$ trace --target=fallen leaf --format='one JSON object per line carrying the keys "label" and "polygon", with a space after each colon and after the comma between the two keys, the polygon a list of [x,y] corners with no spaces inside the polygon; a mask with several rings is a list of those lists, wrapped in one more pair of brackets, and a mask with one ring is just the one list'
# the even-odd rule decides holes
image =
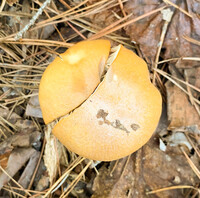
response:
{"label": "fallen leaf", "polygon": [[0,156],[0,164],[3,169],[5,169],[7,166],[8,160],[11,153],[11,151],[9,151],[1,155]]}
{"label": "fallen leaf", "polygon": [[[187,81],[192,85],[199,89],[200,89],[200,67],[195,67],[197,68],[190,68],[185,70],[185,78],[189,80]],[[192,95],[196,98],[200,98],[200,92],[194,91],[192,88],[191,91]]]}
{"label": "fallen leaf", "polygon": [[194,106],[190,103],[186,94],[179,88],[175,85],[168,81],[166,84],[167,96],[167,102],[168,114],[169,124],[168,129],[171,130],[180,127],[184,126],[188,126],[197,124],[200,129],[200,118]]}
{"label": "fallen leaf", "polygon": [[[42,118],[42,114],[39,103],[38,95],[36,96],[32,96],[28,102],[26,109],[25,115],[26,114],[28,116],[34,116],[32,117]],[[39,93],[38,92],[38,91],[34,91],[33,94]]]}
{"label": "fallen leaf", "polygon": [[41,137],[41,133],[37,131],[35,131],[31,133],[24,133],[26,132],[20,133],[16,133],[18,134],[13,135],[5,140],[1,143],[0,144],[0,155],[4,155],[6,153],[11,152],[14,148],[15,147],[28,147],[39,144],[38,142],[40,141]]}
{"label": "fallen leaf", "polygon": [[37,126],[36,125],[33,121],[25,119],[26,120],[20,119],[22,120],[17,120],[17,122],[15,124],[16,128],[17,126],[17,131],[26,131],[26,133],[31,132],[38,130]]}
{"label": "fallen leaf", "polygon": [[100,170],[98,175],[97,176],[94,180],[93,188],[91,189],[95,192],[94,193],[91,198],[98,198],[102,197],[111,198],[111,197],[115,198],[117,196],[116,195],[121,198],[126,198],[129,190],[134,188],[134,182],[135,184],[134,175],[135,177],[133,166],[133,159],[132,157],[127,165],[123,176],[121,177],[122,172],[124,167],[127,160],[127,156],[126,158],[121,159],[117,165],[114,172],[113,171],[112,177],[110,174],[113,167],[116,161],[111,162],[111,165],[109,169],[104,165]]}
{"label": "fallen leaf", "polygon": [[41,178],[46,177],[48,178],[48,182],[49,182],[49,178],[46,168],[46,166],[45,166],[43,158],[42,158],[36,174],[35,177],[33,185],[34,188],[39,189],[40,187],[43,188],[40,186],[39,185],[40,180],[44,180]]}
{"label": "fallen leaf", "polygon": [[[97,33],[103,29],[104,28],[108,26],[113,24],[114,22],[118,21],[121,16],[123,16],[122,11],[119,5],[116,5],[109,9],[106,8],[106,9],[99,11],[101,12],[93,13],[95,14],[90,13],[87,17],[91,23],[91,28],[97,30]],[[119,44],[120,43],[115,42],[114,40],[118,38],[117,37],[115,34],[116,38],[113,40],[111,39],[110,38],[111,46],[115,46]],[[95,0],[88,1],[88,6],[93,5],[93,4],[99,2]],[[122,35],[124,34],[124,30],[122,29],[120,29],[115,32],[116,33],[120,34],[118,35]],[[89,38],[92,37],[93,33],[91,31],[88,35]],[[109,37],[105,38],[108,39],[108,38]]]}
{"label": "fallen leaf", "polygon": [[[14,112],[9,116],[8,121],[13,124],[15,124],[19,119],[20,121],[21,117],[15,113]],[[10,112],[8,112],[10,111],[2,108],[0,108],[0,117],[5,118],[3,119],[7,119],[8,116]]]}
{"label": "fallen leaf", "polygon": [[40,156],[40,152],[39,152],[35,150],[35,151],[30,158],[30,159],[19,179],[18,182],[23,188],[27,189],[30,182],[35,169],[38,162]]}
{"label": "fallen leaf", "polygon": [[[8,164],[7,163],[7,168],[4,170],[12,177],[16,174],[35,152],[35,149],[31,148],[18,148],[14,150],[9,157]],[[1,172],[0,175],[0,190],[3,186],[3,185],[7,183],[10,179],[5,173]]]}
{"label": "fallen leaf", "polygon": [[[33,121],[25,119],[25,120],[20,117],[19,115],[14,112],[13,111],[10,115],[10,111],[2,108],[0,108],[0,116],[2,121],[4,125],[10,127],[11,124],[13,128],[16,132],[23,132],[30,133],[38,130],[37,126],[36,125]],[[11,135],[8,131],[8,128],[6,128],[2,126],[0,126],[1,130],[9,137]]]}
{"label": "fallen leaf", "polygon": [[[188,16],[181,11],[169,5],[169,7],[174,13],[170,23],[169,23],[162,48],[166,49],[162,57],[166,59],[170,58],[185,57],[198,57],[200,53],[200,47],[197,45],[191,43],[184,39],[183,36],[188,36],[200,41],[200,20],[197,15],[199,12],[200,3],[194,0],[189,1],[169,0],[182,9],[188,12],[192,17]],[[160,39],[164,21],[161,13],[157,13],[136,22],[126,27],[125,26],[126,33],[130,36],[131,40],[139,44],[142,51],[145,57],[153,62],[155,61],[155,58],[158,47],[160,44]],[[145,13],[147,13],[155,9],[164,5],[163,1],[157,0],[129,0],[124,6],[125,11],[129,14],[132,13],[132,17],[135,18]],[[177,64],[178,68],[192,67],[199,63],[196,61],[186,61],[180,60]]]}
{"label": "fallen leaf", "polygon": [[[99,29],[101,26],[102,28],[109,25],[113,23],[117,20],[117,16],[116,18],[117,13],[121,12],[122,11],[118,8],[120,7],[116,7],[112,8],[112,13],[111,10],[105,10],[99,13],[93,15],[89,15],[90,18],[93,24],[98,25]],[[116,12],[116,16],[115,14]]]}
{"label": "fallen leaf", "polygon": [[[114,161],[108,169],[105,164],[99,171],[99,175],[95,178],[93,188],[94,193],[92,198],[106,197],[107,198],[115,198],[117,194],[117,196],[121,198],[126,197],[141,198],[141,197],[145,198],[148,197],[147,192],[158,189],[171,186],[182,185],[195,185],[198,181],[196,176],[191,170],[191,168],[183,155],[178,155],[172,151],[169,153],[162,152],[159,148],[158,143],[158,139],[154,137],[141,149],[132,155],[130,159],[126,165],[127,158],[121,159],[114,170],[112,174],[113,176],[110,175]],[[165,191],[150,195],[150,197],[154,198],[173,197],[184,198],[185,196],[180,189],[174,189],[176,190]]]}

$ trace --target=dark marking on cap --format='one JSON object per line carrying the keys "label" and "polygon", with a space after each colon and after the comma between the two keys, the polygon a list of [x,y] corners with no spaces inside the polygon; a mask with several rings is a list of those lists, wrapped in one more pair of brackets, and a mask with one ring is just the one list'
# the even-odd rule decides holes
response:
{"label": "dark marking on cap", "polygon": [[109,113],[108,113],[102,109],[100,109],[97,113],[96,117],[98,118],[96,119],[104,119],[101,121],[99,121],[99,125],[105,124],[113,127],[114,128],[125,131],[125,132],[130,133],[130,131],[126,129],[126,127],[120,122],[121,121],[117,119],[113,122],[109,121],[106,117],[107,117]]}
{"label": "dark marking on cap", "polygon": [[131,123],[131,128],[135,131],[136,131],[141,127],[137,124],[133,123],[132,125]]}

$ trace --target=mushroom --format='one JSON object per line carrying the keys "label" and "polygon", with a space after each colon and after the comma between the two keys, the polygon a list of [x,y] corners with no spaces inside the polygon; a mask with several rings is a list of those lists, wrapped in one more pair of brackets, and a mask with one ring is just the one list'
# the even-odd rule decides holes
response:
{"label": "mushroom", "polygon": [[[161,114],[162,105],[162,101],[160,93],[150,82],[148,69],[146,63],[139,57],[136,54],[122,46],[120,47],[114,61],[109,68],[103,80],[92,94],[79,106],[67,116],[60,119],[53,129],[53,134],[70,150],[82,156],[93,160],[104,161],[109,161],[118,159],[126,156],[134,152],[140,148],[149,140],[156,128]],[[89,69],[85,72],[90,78]],[[70,103],[72,98],[70,97],[67,101]],[[94,44],[93,48],[95,49],[98,47]],[[85,43],[90,42],[96,42],[94,41],[86,41]],[[47,73],[44,78],[48,78]],[[44,90],[44,86],[40,91],[40,92]],[[78,83],[82,82],[81,78]],[[90,63],[86,59],[85,62]],[[53,79],[51,75],[49,79]],[[79,90],[82,94],[82,89]]]}

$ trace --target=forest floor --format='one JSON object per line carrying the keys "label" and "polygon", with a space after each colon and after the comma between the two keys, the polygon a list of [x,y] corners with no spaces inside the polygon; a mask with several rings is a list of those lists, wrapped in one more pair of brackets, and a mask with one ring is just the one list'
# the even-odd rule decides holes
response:
{"label": "forest floor", "polygon": [[[147,197],[154,198],[195,198],[200,197],[200,145],[200,13],[200,2],[196,0],[187,1],[173,0],[62,0],[55,1],[51,0],[2,0],[0,7],[0,141],[0,197],[37,197],[104,198],[143,198]],[[79,41],[99,39],[101,38],[110,40],[112,47],[121,44],[136,53],[147,62],[152,83],[157,87],[162,95],[163,102],[162,115],[158,127],[150,141],[140,149],[131,155],[119,160],[108,162],[97,162],[86,159],[66,149],[51,133],[52,127],[44,124],[38,98],[38,91],[41,77],[46,68],[53,60],[57,56]]]}

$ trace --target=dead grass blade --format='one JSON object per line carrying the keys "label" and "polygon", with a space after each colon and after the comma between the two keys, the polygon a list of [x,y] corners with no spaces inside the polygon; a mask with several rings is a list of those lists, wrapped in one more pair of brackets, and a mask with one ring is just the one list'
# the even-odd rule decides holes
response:
{"label": "dead grass blade", "polygon": [[[40,24],[45,24],[47,23],[58,19],[61,18],[68,16],[71,14],[76,14],[77,12],[81,12],[85,10],[87,8],[77,9],[83,5],[84,5],[90,0],[86,0],[82,2],[76,6],[66,11],[59,14],[57,12],[57,15],[46,20],[42,21],[38,23],[37,22],[37,26],[42,25]],[[76,9],[78,10],[73,13],[74,9],[75,11]],[[38,1],[35,1],[35,2],[39,4],[40,2],[38,3]]]}
{"label": "dead grass blade", "polygon": [[45,68],[49,63],[44,64],[40,65],[33,66],[29,65],[18,64],[12,63],[13,64],[5,63],[0,63],[0,67],[2,68],[17,69],[23,69],[29,71],[33,69],[41,71],[44,71]]}
{"label": "dead grass blade", "polygon": [[43,156],[45,145],[45,138],[44,138],[42,147],[39,159],[33,174],[30,182],[28,188],[28,190],[30,190],[33,184],[36,174],[40,164],[41,160]]}
{"label": "dead grass blade", "polygon": [[[92,32],[90,33],[95,33],[99,31],[102,28],[93,25],[93,24],[83,19],[78,19],[76,20],[71,20],[71,24],[72,23],[86,30]],[[113,33],[109,35],[105,35],[105,37],[119,43],[120,44],[122,44],[128,47],[133,49],[134,47],[135,46],[131,45],[128,43],[129,39],[130,38],[122,37],[121,36],[114,33]],[[93,38],[91,37],[87,40],[93,40]],[[78,22],[76,21],[80,21],[80,23]]]}
{"label": "dead grass blade", "polygon": [[[194,89],[195,89],[195,90],[200,92],[200,90],[196,87],[186,82],[172,76],[171,76],[165,72],[162,71],[158,69],[156,69],[156,71],[166,78],[178,87],[184,92],[188,95],[190,95],[187,90],[186,90],[178,83],[173,79],[171,78],[174,78],[182,83],[183,83]],[[200,101],[192,96],[194,101],[198,104],[200,105]]]}
{"label": "dead grass blade", "polygon": [[28,17],[29,18],[33,16],[32,14],[20,12],[13,12],[9,11],[9,12],[4,11],[0,11],[0,15],[3,16],[18,17]]}
{"label": "dead grass blade", "polygon": [[9,48],[4,44],[0,43],[0,48],[2,49],[14,59],[17,61],[21,61],[20,60],[19,56],[18,56]]}
{"label": "dead grass blade", "polygon": [[158,64],[161,64],[172,61],[185,60],[198,61],[200,61],[200,58],[198,57],[181,57],[179,58],[174,58],[168,59],[161,61],[158,62]]}
{"label": "dead grass blade", "polygon": [[1,188],[7,191],[16,196],[23,197],[21,198],[26,198],[26,196],[24,196],[18,193],[13,190],[13,187],[9,187],[12,189],[10,189],[6,187]]}
{"label": "dead grass blade", "polygon": [[187,133],[186,132],[186,136],[192,146],[197,154],[200,159],[200,153],[199,149],[193,142]]}
{"label": "dead grass blade", "polygon": [[[34,190],[30,190],[26,189],[28,192],[36,194],[43,194],[46,192],[42,192]],[[23,190],[18,187],[13,187],[12,185],[12,189],[20,191],[21,191]],[[4,185],[4,189],[5,188],[9,189],[11,187],[7,185]]]}
{"label": "dead grass blade", "polygon": [[114,170],[115,170],[119,162],[119,160],[116,160],[114,165],[110,173],[111,178],[113,175]]}
{"label": "dead grass blade", "polygon": [[59,0],[66,8],[71,9],[71,6],[68,4],[63,0]]}
{"label": "dead grass blade", "polygon": [[[160,41],[158,46],[156,55],[155,60],[155,64],[154,62],[153,67],[156,69],[157,68],[160,55],[161,50],[162,48],[166,33],[167,33],[168,26],[172,18],[173,14],[173,13],[169,8],[167,9],[161,11],[161,12],[163,16],[163,20],[165,21],[163,27],[162,26],[162,31],[160,37]],[[156,74],[156,70],[154,70],[153,75],[153,83],[155,86]]]}
{"label": "dead grass blade", "polygon": [[[130,25],[130,24],[140,20],[162,10],[167,7],[165,6],[162,7],[157,9],[156,9],[150,12],[144,14],[140,16],[130,20],[124,23],[113,28],[109,29],[105,31],[102,30],[100,34],[98,34],[98,33],[94,35],[93,39],[97,39],[111,33],[116,31],[126,26]],[[107,28],[108,27],[104,28],[107,29]]]}
{"label": "dead grass blade", "polygon": [[182,148],[181,146],[181,150],[185,156],[190,166],[199,179],[200,179],[200,172],[196,166],[189,157],[184,150],[183,146]]}
{"label": "dead grass blade", "polygon": [[124,174],[125,171],[130,159],[131,155],[130,154],[127,158],[126,162],[123,168],[122,173],[120,176],[120,178],[122,178]]}
{"label": "dead grass blade", "polygon": [[192,44],[200,45],[200,41],[198,41],[185,35],[185,36],[182,37],[189,42],[194,43]]}
{"label": "dead grass blade", "polygon": [[26,194],[30,196],[32,195],[25,189],[15,180],[0,166],[1,171],[5,174],[18,186],[19,186],[22,191]]}
{"label": "dead grass blade", "polygon": [[[62,19],[54,21],[59,15],[59,13],[58,12],[55,18],[54,17],[36,24],[36,26],[30,30],[33,30],[44,27],[48,25],[51,25],[60,23],[64,22],[69,21],[83,17],[93,14],[98,13],[104,10],[106,10],[115,6],[119,4],[117,3],[113,3],[117,0],[110,0],[112,1],[104,0],[101,1],[98,1],[98,2],[80,9],[74,11],[70,13],[68,13],[69,9],[66,14],[64,16],[62,12],[62,17],[58,17]],[[123,0],[126,1],[128,0]]]}
{"label": "dead grass blade", "polygon": [[24,45],[35,45],[48,46],[67,47],[67,48],[73,46],[73,44],[71,43],[67,43],[56,41],[50,40],[34,39],[20,39],[19,41],[15,41],[15,39],[13,38],[10,38],[2,40],[0,42],[5,43],[19,44]]}
{"label": "dead grass blade", "polygon": [[172,2],[168,0],[163,0],[165,3],[170,5],[176,8],[177,9],[191,18],[194,17],[192,15],[187,12],[187,11],[181,8]]}
{"label": "dead grass blade", "polygon": [[72,189],[73,189],[83,176],[86,171],[92,163],[94,161],[90,160],[80,173],[78,175],[72,182],[66,190],[61,194],[60,198],[63,198],[68,196]]}
{"label": "dead grass blade", "polygon": [[108,31],[108,30],[113,28],[122,22],[128,19],[131,15],[127,15],[129,16],[124,16],[124,17],[120,19],[108,26],[97,33],[89,38],[88,40],[96,40],[94,39],[99,38],[99,35],[104,34],[104,32]]}
{"label": "dead grass blade", "polygon": [[153,194],[165,191],[169,190],[182,189],[193,189],[197,191],[198,191],[199,195],[200,193],[199,189],[192,186],[182,185],[179,186],[175,186],[167,187],[155,190],[145,193],[148,194]]}
{"label": "dead grass blade", "polygon": [[74,160],[72,164],[70,165],[69,166],[63,175],[54,183],[43,197],[44,198],[48,196],[62,181],[63,183],[63,178],[65,181],[71,171],[86,158],[79,157],[75,160]]}
{"label": "dead grass blade", "polygon": [[0,13],[1,13],[5,5],[6,1],[7,0],[3,0],[0,7]]}
{"label": "dead grass blade", "polygon": [[[191,90],[191,89],[187,84],[186,86],[187,90],[189,94],[189,98],[191,103],[195,108],[199,115],[200,117],[200,110],[196,103],[193,101],[193,96]],[[189,81],[187,70],[184,71],[186,82],[186,83],[190,82]]]}
{"label": "dead grass blade", "polygon": [[123,7],[123,4],[121,0],[118,0],[120,7],[120,8],[122,12],[124,17],[126,17],[126,14]]}

